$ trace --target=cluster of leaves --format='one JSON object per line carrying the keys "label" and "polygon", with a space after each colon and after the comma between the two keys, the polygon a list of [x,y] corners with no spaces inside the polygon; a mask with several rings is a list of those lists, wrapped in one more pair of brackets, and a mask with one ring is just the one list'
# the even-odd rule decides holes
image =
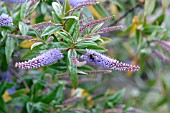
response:
{"label": "cluster of leaves", "polygon": [[[136,0],[130,2],[126,0],[122,1],[116,0],[110,0],[103,4],[99,4],[82,9],[70,11],[72,9],[68,0],[64,2],[40,1],[35,0],[34,2],[30,1],[27,3],[20,4],[16,3],[15,6],[3,2],[0,7],[0,14],[5,13],[11,16],[13,20],[13,25],[0,27],[0,77],[2,81],[0,85],[0,112],[27,112],[31,113],[38,112],[74,112],[78,111],[83,112],[117,112],[120,110],[126,112],[132,110],[137,112],[141,112],[140,110],[130,107],[131,106],[139,107],[149,111],[159,107],[170,102],[168,97],[169,97],[168,85],[164,79],[160,77],[163,67],[168,68],[167,66],[162,65],[162,61],[170,62],[169,58],[162,55],[164,51],[167,51],[170,47],[168,42],[170,35],[169,30],[170,26],[168,21],[169,17],[166,13],[169,2],[168,0],[162,0],[162,5],[155,0],[138,1]],[[108,53],[112,57],[110,50],[115,52],[115,57],[124,60],[128,58],[132,60],[132,64],[136,65],[138,62],[142,69],[136,73],[129,72],[125,73],[135,82],[140,93],[137,97],[130,96],[124,100],[125,90],[115,91],[111,90],[107,92],[100,92],[100,94],[96,94],[95,90],[106,84],[110,78],[100,81],[93,78],[87,78],[87,76],[79,76],[79,74],[83,75],[87,75],[86,71],[93,71],[92,67],[85,65],[81,67],[77,67],[72,61],[71,57],[79,58],[86,50],[86,48],[100,52],[105,52],[107,51],[103,46],[107,43],[106,47],[110,49]],[[80,21],[83,21],[85,25],[89,20],[89,16],[94,16],[98,19],[105,18],[114,13],[117,19],[119,12],[124,13],[133,5],[133,7],[138,2],[144,3],[144,13],[140,8],[136,8],[134,12],[130,13],[125,19],[124,26],[127,26],[126,30],[122,32],[117,32],[117,36],[110,33],[108,39],[106,34],[101,36],[95,33],[102,27],[104,23],[97,24],[96,26],[88,27],[83,33],[79,31],[81,26]],[[33,58],[51,48],[58,48],[62,51],[64,58],[58,62],[48,66],[38,69],[21,71],[20,69],[14,68],[14,62],[21,60],[28,60]],[[147,99],[149,94],[154,88],[159,91],[157,86],[161,82],[162,94],[154,105],[149,108],[146,108],[147,104],[143,106],[142,102]],[[33,39],[27,40],[19,39],[10,37],[10,34],[35,37]],[[40,23],[48,21],[52,22],[55,26],[46,26],[42,28],[34,27]],[[153,15],[159,10],[160,6],[162,6],[162,12],[154,21],[150,22]],[[135,12],[140,12],[138,15],[134,16]],[[61,78],[55,75],[62,74]],[[11,75],[15,75],[12,78],[13,83],[11,80]],[[112,26],[110,21],[107,25]],[[126,37],[129,36],[129,39],[119,37]],[[62,75],[69,74],[69,77]],[[105,10],[105,6],[110,9]],[[163,23],[167,26],[162,27]],[[113,40],[109,39],[114,36]],[[82,15],[83,12],[87,16]],[[13,93],[9,92],[13,89]],[[50,40],[52,36],[52,43]],[[77,88],[76,91],[73,87]],[[108,2],[112,4],[107,4]]]}

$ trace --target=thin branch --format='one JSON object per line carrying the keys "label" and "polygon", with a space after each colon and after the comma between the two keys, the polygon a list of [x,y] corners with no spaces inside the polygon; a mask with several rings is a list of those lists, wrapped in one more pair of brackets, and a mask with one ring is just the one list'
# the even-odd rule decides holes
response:
{"label": "thin branch", "polygon": [[136,9],[137,8],[144,4],[144,0],[139,0],[139,1],[135,6],[131,8],[124,14],[112,23],[109,25],[111,26],[115,25],[124,18],[130,13]]}

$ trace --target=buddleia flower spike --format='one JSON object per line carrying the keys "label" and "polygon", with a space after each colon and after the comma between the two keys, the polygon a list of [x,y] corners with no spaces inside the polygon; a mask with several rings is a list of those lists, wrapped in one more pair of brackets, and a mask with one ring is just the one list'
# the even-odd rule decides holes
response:
{"label": "buddleia flower spike", "polygon": [[31,60],[23,62],[17,62],[15,65],[15,67],[19,67],[21,69],[27,69],[38,68],[44,66],[46,66],[52,64],[56,62],[64,57],[60,50],[55,48],[53,49],[51,49],[36,57]]}
{"label": "buddleia flower spike", "polygon": [[0,26],[8,26],[12,24],[12,18],[8,16],[8,15],[3,13],[0,17]]}
{"label": "buddleia flower spike", "polygon": [[137,71],[141,68],[139,66],[135,66],[120,62],[118,60],[114,59],[111,58],[97,52],[93,50],[90,50],[86,49],[86,54],[81,56],[81,58],[88,62],[102,67],[105,68],[116,70],[123,71]]}

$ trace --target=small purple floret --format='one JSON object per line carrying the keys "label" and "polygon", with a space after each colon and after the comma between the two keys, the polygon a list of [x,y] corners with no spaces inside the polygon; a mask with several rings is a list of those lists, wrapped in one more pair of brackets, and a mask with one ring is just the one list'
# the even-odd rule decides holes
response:
{"label": "small purple floret", "polygon": [[0,26],[8,26],[12,24],[12,18],[8,16],[8,15],[3,13],[0,17]]}
{"label": "small purple floret", "polygon": [[56,62],[64,57],[60,50],[55,48],[56,49],[52,49],[47,51],[40,55],[35,58],[34,58],[31,60],[23,62],[19,62],[15,64],[15,67],[18,67],[22,69],[27,69],[38,68],[44,66],[46,66],[52,64]]}

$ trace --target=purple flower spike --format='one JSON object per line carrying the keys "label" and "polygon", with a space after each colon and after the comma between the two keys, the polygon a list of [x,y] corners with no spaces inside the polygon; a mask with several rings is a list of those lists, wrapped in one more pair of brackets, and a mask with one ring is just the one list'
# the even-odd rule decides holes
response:
{"label": "purple flower spike", "polygon": [[[2,1],[7,2],[11,2],[20,3],[24,3],[30,1],[28,0],[2,0]],[[1,0],[0,0],[0,1],[1,1]]]}
{"label": "purple flower spike", "polygon": [[7,26],[11,25],[12,21],[12,18],[8,16],[8,15],[3,13],[0,17],[0,26]]}
{"label": "purple flower spike", "polygon": [[113,59],[104,55],[101,54],[93,50],[88,50],[87,48],[86,52],[87,53],[80,58],[82,58],[86,61],[90,63],[92,63],[96,65],[98,65],[104,68],[107,68],[115,70],[124,71],[137,71],[141,68],[139,66],[135,66],[120,62],[115,59]]}
{"label": "purple flower spike", "polygon": [[49,50],[40,55],[35,58],[34,58],[31,60],[23,62],[17,62],[15,65],[15,67],[18,67],[22,69],[27,69],[38,68],[40,67],[49,65],[56,62],[64,57],[60,50],[55,48],[50,50]]}
{"label": "purple flower spike", "polygon": [[[83,2],[91,1],[89,0],[69,0],[69,1],[72,6],[76,6]],[[63,2],[66,0],[61,0]]]}

